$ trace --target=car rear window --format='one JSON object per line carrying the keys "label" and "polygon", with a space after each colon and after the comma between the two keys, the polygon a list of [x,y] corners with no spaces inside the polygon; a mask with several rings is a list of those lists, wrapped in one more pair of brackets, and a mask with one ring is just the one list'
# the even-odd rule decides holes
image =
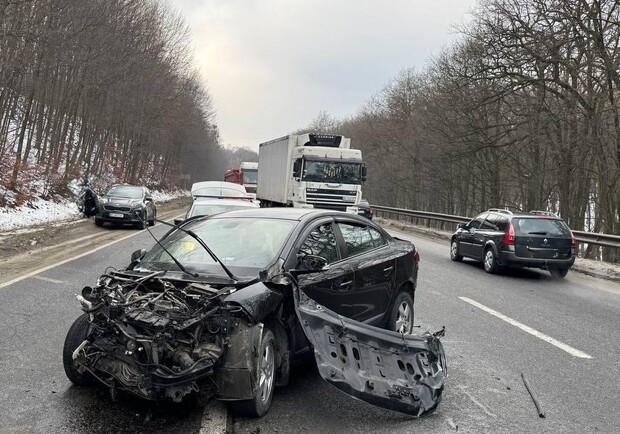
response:
{"label": "car rear window", "polygon": [[515,230],[515,235],[556,235],[570,237],[570,230],[563,220],[537,217],[539,218],[514,218],[512,222]]}

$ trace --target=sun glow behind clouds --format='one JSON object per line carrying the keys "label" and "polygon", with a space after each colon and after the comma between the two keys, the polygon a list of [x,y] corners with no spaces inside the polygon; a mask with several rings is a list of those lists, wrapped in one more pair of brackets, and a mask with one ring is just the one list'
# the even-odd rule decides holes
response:
{"label": "sun glow behind clouds", "polygon": [[223,143],[256,149],[259,142],[280,136],[305,125],[323,109],[336,116],[354,114],[368,98],[404,68],[415,67],[421,70],[430,56],[437,53],[455,37],[452,25],[461,23],[476,0],[285,0],[175,0],[172,4],[181,11],[192,29],[196,62],[212,94]]}

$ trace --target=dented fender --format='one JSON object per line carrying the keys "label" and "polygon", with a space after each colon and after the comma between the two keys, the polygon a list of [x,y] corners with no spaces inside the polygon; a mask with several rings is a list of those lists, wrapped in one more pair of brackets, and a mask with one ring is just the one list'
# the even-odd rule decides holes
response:
{"label": "dented fender", "polygon": [[296,311],[304,331],[313,346],[318,368],[322,378],[345,393],[374,405],[418,417],[423,417],[433,412],[440,402],[447,373],[445,355],[439,336],[443,336],[443,330],[433,334],[428,332],[418,335],[405,335],[372,326],[346,318],[318,304],[295,288]]}
{"label": "dented fender", "polygon": [[226,303],[236,304],[242,307],[255,324],[260,322],[275,311],[282,302],[284,298],[284,294],[280,291],[269,288],[262,282],[258,282],[237,290],[222,300]]}

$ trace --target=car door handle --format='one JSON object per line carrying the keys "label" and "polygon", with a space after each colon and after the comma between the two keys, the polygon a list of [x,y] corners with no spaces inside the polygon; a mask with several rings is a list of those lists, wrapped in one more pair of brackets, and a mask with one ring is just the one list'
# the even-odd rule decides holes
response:
{"label": "car door handle", "polygon": [[338,286],[342,287],[340,288],[347,287],[352,284],[352,280],[343,282]]}
{"label": "car door handle", "polygon": [[394,268],[393,266],[389,266],[385,268],[384,267],[383,272],[387,274],[391,273]]}

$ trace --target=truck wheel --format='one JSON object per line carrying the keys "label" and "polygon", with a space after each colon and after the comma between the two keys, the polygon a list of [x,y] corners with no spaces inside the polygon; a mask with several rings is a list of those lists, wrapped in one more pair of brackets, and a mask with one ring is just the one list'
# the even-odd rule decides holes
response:
{"label": "truck wheel", "polygon": [[68,332],[64,343],[63,352],[63,364],[66,375],[71,382],[78,386],[89,386],[95,384],[95,380],[90,373],[87,372],[81,373],[75,368],[72,356],[74,351],[78,348],[87,337],[89,326],[89,318],[87,314],[83,314],[75,320]]}
{"label": "truck wheel", "polygon": [[267,413],[271,405],[275,383],[275,362],[276,346],[274,334],[269,328],[265,327],[263,331],[261,346],[258,353],[259,358],[256,389],[255,395],[253,399],[241,401],[234,401],[230,403],[232,409],[235,414],[247,417],[260,417]]}

